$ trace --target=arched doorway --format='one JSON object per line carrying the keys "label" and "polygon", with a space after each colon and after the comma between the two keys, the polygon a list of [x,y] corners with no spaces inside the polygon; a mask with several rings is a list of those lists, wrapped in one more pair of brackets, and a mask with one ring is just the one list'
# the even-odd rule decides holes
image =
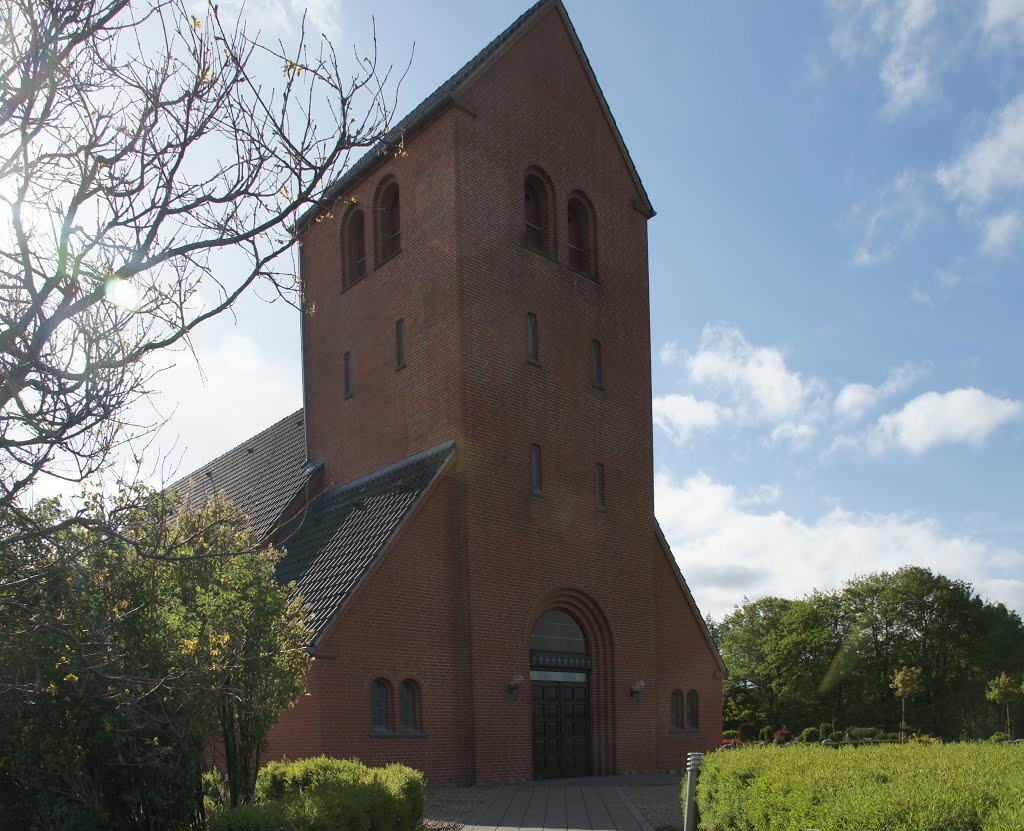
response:
{"label": "arched doorway", "polygon": [[576,619],[564,609],[553,608],[541,615],[532,631],[530,645],[530,674],[532,694],[533,765],[534,777],[538,779],[590,775],[592,771],[591,754],[591,711],[590,674],[592,663],[585,635]]}

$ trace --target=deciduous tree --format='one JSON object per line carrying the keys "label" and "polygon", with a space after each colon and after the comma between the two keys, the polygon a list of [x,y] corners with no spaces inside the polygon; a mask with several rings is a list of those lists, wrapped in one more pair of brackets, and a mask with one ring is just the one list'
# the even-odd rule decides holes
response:
{"label": "deciduous tree", "polygon": [[1014,702],[1024,695],[1022,684],[1010,676],[1004,671],[997,677],[988,682],[986,693],[986,698],[991,701],[1005,705],[1006,711],[1006,721],[1005,732],[1011,740],[1014,736],[1011,708]]}
{"label": "deciduous tree", "polygon": [[[39,821],[84,828],[174,828],[202,822],[200,774],[203,753],[213,742],[227,749],[227,770],[235,802],[251,798],[256,761],[273,724],[304,688],[308,636],[299,602],[274,580],[275,550],[260,548],[244,529],[244,517],[219,500],[195,512],[155,492],[124,494],[113,505],[97,497],[89,503],[90,520],[115,536],[93,530],[92,524],[66,526],[59,534],[23,540],[12,553],[13,561],[29,560],[46,576],[27,583],[0,608],[0,624],[6,636],[0,648],[0,771],[20,793],[20,811],[30,806]],[[62,510],[43,502],[34,508],[36,522],[61,523]]]}
{"label": "deciduous tree", "polygon": [[[343,66],[326,39],[311,48],[302,29],[293,48],[256,35],[240,21],[230,20],[213,0],[10,0],[0,5],[0,351],[0,508],[17,516],[0,541],[0,557],[21,539],[95,520],[87,509],[63,517],[60,526],[41,524],[41,514],[26,510],[33,485],[46,476],[79,483],[106,470],[114,450],[140,434],[129,407],[148,392],[152,370],[148,355],[187,343],[196,326],[228,309],[242,292],[259,280],[288,298],[297,290],[290,260],[284,256],[295,242],[288,230],[300,214],[318,201],[353,149],[378,145],[389,126],[388,73],[378,73],[374,51]],[[40,575],[30,560],[24,573],[5,572],[8,580],[31,579]],[[278,86],[264,82],[263,69],[276,73]]]}

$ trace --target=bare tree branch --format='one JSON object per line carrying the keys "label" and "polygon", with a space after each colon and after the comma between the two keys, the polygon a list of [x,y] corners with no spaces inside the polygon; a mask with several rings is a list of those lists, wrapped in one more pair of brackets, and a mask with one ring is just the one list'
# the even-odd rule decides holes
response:
{"label": "bare tree branch", "polygon": [[[227,21],[212,1],[198,18],[187,0],[9,0],[0,11],[0,388],[0,508],[19,520],[13,542],[47,530],[25,512],[30,488],[44,476],[84,483],[108,470],[116,450],[146,431],[129,421],[130,406],[148,393],[153,371],[145,359],[152,353],[187,341],[195,327],[225,311],[253,284],[267,281],[281,296],[294,297],[296,286],[286,254],[295,241],[288,230],[342,171],[352,151],[376,145],[388,131],[397,91],[389,70],[377,71],[376,34],[370,56],[356,56],[354,70],[343,68],[330,42],[310,49],[304,20],[295,46],[260,42],[239,22]],[[270,88],[261,80],[268,65],[281,73],[279,86]],[[225,250],[233,251],[231,270],[215,272]]]}

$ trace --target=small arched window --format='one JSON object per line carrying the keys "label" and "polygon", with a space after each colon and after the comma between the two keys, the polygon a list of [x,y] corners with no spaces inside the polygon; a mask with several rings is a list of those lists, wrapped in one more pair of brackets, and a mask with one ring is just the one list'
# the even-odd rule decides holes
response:
{"label": "small arched window", "polygon": [[695,690],[691,690],[687,693],[686,700],[686,725],[689,730],[699,730],[699,705],[698,694]]}
{"label": "small arched window", "polygon": [[420,697],[418,685],[413,681],[408,679],[403,681],[400,690],[400,729],[404,732],[417,732],[421,731],[420,714]]}
{"label": "small arched window", "polygon": [[383,263],[400,252],[401,248],[401,230],[399,188],[398,183],[393,181],[386,185],[381,194],[377,208],[378,214],[378,231],[379,239],[378,252],[379,262]]}
{"label": "small arched window", "polygon": [[363,212],[359,210],[352,210],[347,218],[344,230],[344,252],[345,256],[343,274],[343,290],[347,290],[364,278],[367,272],[365,237],[365,222]]}
{"label": "small arched window", "polygon": [[537,250],[546,251],[551,250],[551,238],[549,218],[549,191],[540,177],[535,174],[529,174],[524,181],[524,219],[525,223],[524,234],[524,243],[529,247]]}
{"label": "small arched window", "polygon": [[681,690],[674,690],[671,696],[671,726],[673,730],[682,730],[684,726],[683,713],[683,696]]}
{"label": "small arched window", "polygon": [[591,274],[595,272],[594,235],[592,213],[583,197],[575,196],[568,201],[568,264],[575,269]]}
{"label": "small arched window", "polygon": [[371,711],[372,727],[374,731],[383,732],[392,732],[391,709],[391,689],[389,683],[384,679],[378,678],[371,684]]}

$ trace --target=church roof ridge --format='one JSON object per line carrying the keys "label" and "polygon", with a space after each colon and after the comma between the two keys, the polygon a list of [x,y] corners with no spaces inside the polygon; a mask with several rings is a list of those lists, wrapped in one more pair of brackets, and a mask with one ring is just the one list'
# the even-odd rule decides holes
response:
{"label": "church roof ridge", "polygon": [[526,24],[544,6],[554,3],[560,4],[560,0],[538,0],[511,24],[392,127],[378,143],[369,149],[343,173],[341,177],[328,187],[317,203],[302,215],[295,224],[295,231],[300,232],[314,216],[331,203],[343,192],[366,175],[387,156],[387,148],[396,146],[398,141],[422,127],[446,105],[450,103],[456,90],[467,80]]}
{"label": "church roof ridge", "polygon": [[300,233],[313,218],[345,191],[366,176],[387,157],[390,148],[425,125],[447,105],[455,100],[456,93],[481,68],[532,21],[545,6],[553,5],[557,8],[575,46],[586,72],[594,86],[594,91],[609,121],[617,142],[641,196],[638,208],[649,217],[654,216],[654,210],[634,164],[581,43],[561,0],[538,0],[512,23],[390,129],[378,143],[369,149],[332,184],[327,187],[320,199],[296,221],[293,231]]}

